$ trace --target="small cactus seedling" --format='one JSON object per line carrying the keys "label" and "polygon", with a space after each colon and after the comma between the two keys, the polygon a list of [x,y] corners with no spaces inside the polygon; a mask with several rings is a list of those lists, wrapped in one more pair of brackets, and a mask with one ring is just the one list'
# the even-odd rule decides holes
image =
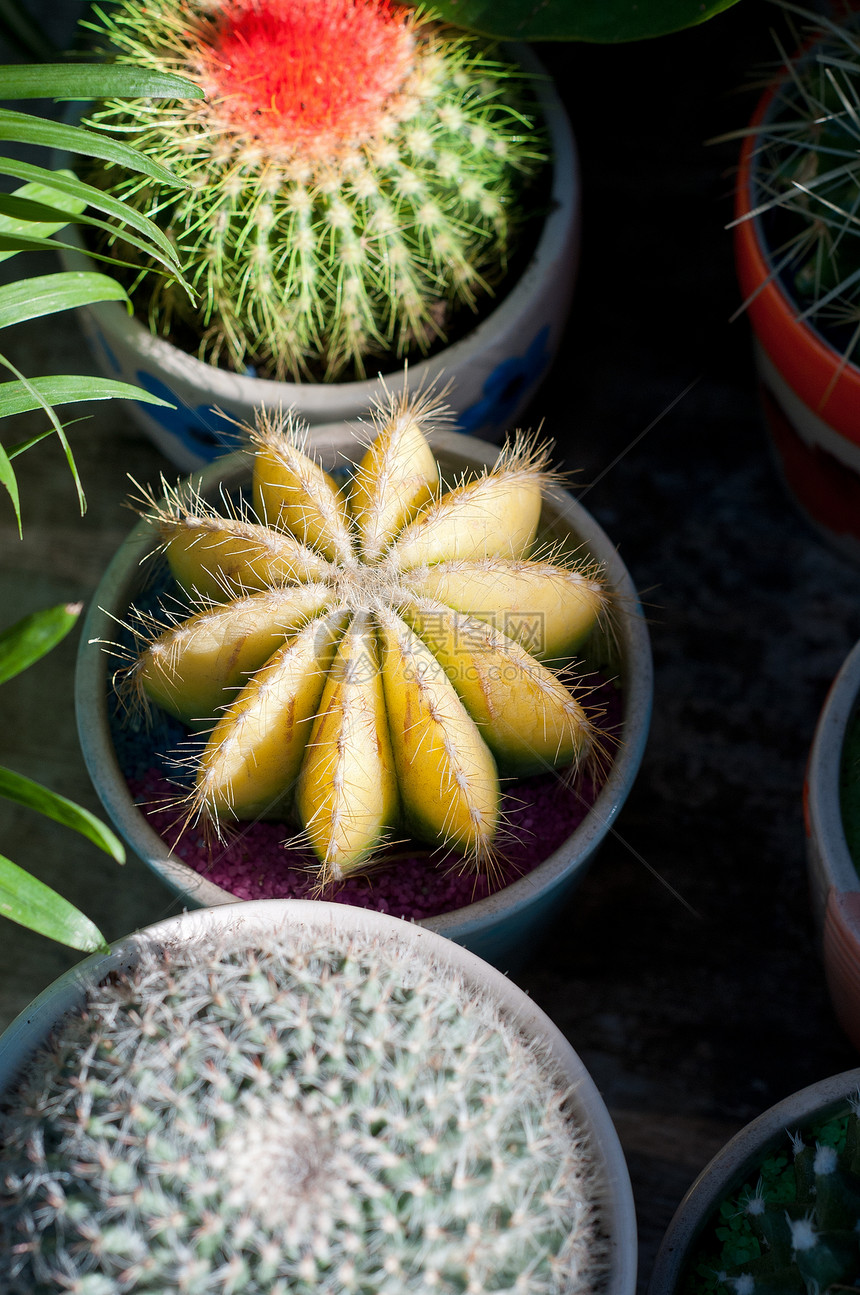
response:
{"label": "small cactus seedling", "polygon": [[777,1149],[762,1166],[761,1175],[753,1186],[752,1180],[722,1206],[715,1236],[724,1243],[721,1256],[711,1256],[710,1230],[699,1260],[693,1260],[682,1295],[702,1295],[712,1292],[722,1295],[818,1295],[858,1289],[860,1274],[860,1094],[855,1095],[846,1112],[786,1138],[785,1149]]}
{"label": "small cactus seedling", "polygon": [[[601,571],[591,560],[566,557],[558,546],[534,553],[544,490],[552,478],[545,448],[519,435],[506,444],[493,468],[444,486],[424,431],[440,411],[433,398],[402,395],[374,411],[374,436],[343,491],[310,456],[292,420],[262,416],[254,432],[253,502],[221,513],[192,492],[171,489],[149,509],[173,574],[192,600],[193,613],[141,619],[139,653],[126,672],[125,686],[191,725],[209,729],[194,755],[189,815],[225,831],[234,821],[293,813],[320,861],[320,885],[366,870],[395,827],[458,851],[479,870],[492,872],[498,852],[500,772],[507,777],[600,760],[603,746],[569,658],[581,647],[612,602]],[[566,659],[559,669],[540,656]]]}
{"label": "small cactus seedling", "polygon": [[6,1295],[69,1290],[84,1295],[401,1295],[409,1290],[464,1295],[596,1295],[603,1287],[608,1255],[599,1223],[604,1185],[555,1065],[491,997],[400,935],[361,935],[331,927],[331,933],[303,931],[198,939],[178,948],[144,946],[137,966],[89,990],[85,1009],[69,1014],[5,1100],[0,1123],[0,1286]]}
{"label": "small cactus seedling", "polygon": [[[173,200],[158,199],[154,213],[175,244],[188,278],[198,292],[198,311],[170,284],[148,287],[150,324],[165,336],[189,325],[200,338],[200,357],[277,378],[364,376],[367,358],[426,350],[446,334],[453,310],[474,308],[503,278],[523,217],[522,192],[526,179],[545,163],[541,133],[522,109],[522,81],[513,67],[486,52],[474,39],[390,0],[226,0],[216,6],[203,0],[119,0],[94,28],[120,61],[181,72],[205,90],[205,103],[168,107],[109,103],[93,117],[100,127],[132,136],[139,151],[170,166],[189,187]],[[147,184],[108,167],[98,181],[132,207],[148,212],[155,198]]]}

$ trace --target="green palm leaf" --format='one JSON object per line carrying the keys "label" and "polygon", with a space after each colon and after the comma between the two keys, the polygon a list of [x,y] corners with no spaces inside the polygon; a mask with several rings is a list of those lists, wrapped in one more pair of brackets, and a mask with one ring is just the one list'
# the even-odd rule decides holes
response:
{"label": "green palm leaf", "polygon": [[4,855],[0,855],[0,915],[42,935],[84,952],[106,951],[109,947],[104,937],[92,921],[56,892],[15,864]]}
{"label": "green palm leaf", "polygon": [[109,300],[128,301],[124,289],[109,276],[95,272],[62,271],[0,286],[0,329],[67,309]]}
{"label": "green palm leaf", "polygon": [[[0,217],[0,261],[6,260],[20,251],[44,251],[55,252],[59,249],[75,252],[80,252],[79,246],[38,234],[12,233],[7,234]],[[87,254],[90,259],[112,266],[124,266],[137,269],[138,266],[115,255],[88,249]],[[126,231],[122,234],[124,243],[135,247],[150,256],[154,255],[152,249],[144,241]],[[78,217],[62,223],[67,224],[85,224],[92,227],[111,228],[105,223],[89,218]]]}
{"label": "green palm leaf", "polygon": [[0,796],[37,812],[81,834],[121,864],[125,862],[125,850],[117,836],[94,815],[84,808],[21,774],[0,766]]}
{"label": "green palm leaf", "polygon": [[[5,856],[0,854],[0,915],[41,934],[82,951],[93,951],[107,947],[104,937],[94,924],[70,903]],[[0,767],[0,797],[29,808],[81,834],[122,864],[125,860],[125,848],[112,831],[86,809],[13,771]],[[81,604],[60,604],[31,614],[0,633],[0,683],[8,681],[43,657],[67,635],[77,622],[81,609]]]}
{"label": "green palm leaf", "polygon": [[[77,178],[73,173],[0,156],[0,173],[25,182],[14,194],[0,194],[0,262],[23,250],[48,250],[62,245],[51,238],[68,223],[84,224],[121,235],[124,240],[153,259],[192,295],[169,239],[150,218]],[[45,63],[0,67],[0,100],[50,99],[90,101],[106,97],[202,98],[201,88],[183,78],[126,65],[99,63]],[[169,171],[127,144],[87,129],[4,108],[0,113],[0,140],[96,157],[145,176],[157,184],[178,183]],[[23,279],[0,288],[0,329],[60,311],[108,300],[127,301],[126,293],[110,278],[97,272],[68,273]],[[75,483],[82,513],[86,505],[73,454],[53,404],[133,395],[152,404],[150,397],[123,384],[93,379],[86,395],[74,378],[56,377],[31,381],[2,354],[0,363],[12,372],[18,381],[0,386],[0,417],[42,408],[62,445]],[[0,486],[8,492],[21,534],[20,494],[11,459],[45,438],[40,432],[10,448],[0,446]],[[98,259],[110,265],[125,265],[121,257],[101,252]]]}
{"label": "green palm leaf", "polygon": [[30,614],[0,633],[0,684],[6,682],[43,657],[69,633],[76,623],[81,611],[81,603],[61,604]]}
{"label": "green palm leaf", "polygon": [[204,97],[201,88],[182,77],[128,65],[97,63],[47,63],[0,66],[0,99],[7,100],[49,98],[53,99],[86,101],[108,97],[196,99]]}
{"label": "green palm leaf", "polygon": [[[22,250],[44,250],[58,245],[50,237],[72,221],[119,232],[137,247],[143,247],[190,292],[169,240],[154,223],[71,174],[9,158],[0,158],[0,173],[26,181],[14,194],[0,194],[0,261]],[[0,99],[95,99],[110,96],[200,98],[199,88],[182,79],[128,66],[47,64],[0,67]],[[60,895],[0,853],[0,914],[23,926],[84,952],[107,949],[106,941],[94,923]],[[17,379],[0,385],[0,418],[38,409],[45,412],[66,453],[83,511],[85,502],[72,451],[53,405],[128,396],[158,404],[166,403],[122,382],[71,375],[28,379],[1,353],[0,361]],[[125,291],[106,274],[87,271],[25,277],[0,287],[0,328],[101,301],[128,301]],[[125,144],[98,136],[94,132],[11,110],[0,110],[0,140],[89,155],[143,174],[158,184],[175,182],[170,173]],[[0,795],[76,831],[120,863],[126,858],[122,844],[110,829],[87,810],[11,769],[0,768]],[[59,642],[76,622],[81,606],[64,605],[33,614],[0,634],[0,683],[15,677]],[[11,459],[44,438],[45,432],[0,450],[0,484],[8,491],[21,530],[20,497]],[[85,214],[90,207],[108,220]],[[121,265],[117,257],[100,258]]]}
{"label": "green palm leaf", "polygon": [[157,182],[179,185],[180,183],[167,168],[127,144],[83,127],[48,121],[32,115],[10,110],[0,110],[0,140],[50,147],[61,151],[99,158],[145,174]]}
{"label": "green palm leaf", "polygon": [[21,524],[20,495],[16,476],[10,460],[10,455],[0,444],[0,484],[6,489],[10,496],[18,523],[19,535],[21,534]]}
{"label": "green palm leaf", "polygon": [[701,23],[734,4],[738,0],[644,0],[640,4],[627,0],[433,0],[434,11],[441,17],[457,25],[496,39],[533,41],[538,40],[574,40],[601,43],[617,43],[655,37]]}
{"label": "green palm leaf", "polygon": [[[86,510],[86,501],[74,457],[63,427],[52,405],[44,399],[29,379],[18,370],[7,356],[0,354],[0,364],[14,374],[20,385],[28,391],[38,407],[45,412],[62,446],[76,488],[81,516]],[[16,513],[19,537],[22,533],[19,492],[15,481],[14,489],[10,491]],[[3,474],[8,477],[8,470],[12,468],[8,458],[12,456],[7,455]]]}
{"label": "green palm leaf", "polygon": [[80,201],[61,194],[51,186],[38,184],[27,184],[10,193],[0,193],[0,233],[11,236],[17,234],[33,236],[46,236],[63,228],[72,221],[80,217],[84,207]]}
{"label": "green palm leaf", "polygon": [[116,198],[64,171],[55,171],[16,159],[0,156],[0,174],[4,174],[26,182],[48,184],[61,193],[79,200],[86,206],[91,206],[113,218],[122,227],[130,226],[146,237],[154,246],[150,253],[183,283],[175,250],[167,235],[162,232],[154,222]]}
{"label": "green palm leaf", "polygon": [[[78,375],[67,375],[4,383],[0,383],[0,418],[50,406],[116,398],[125,398],[168,408],[174,407],[170,403],[134,385],[117,380]],[[8,456],[11,460],[51,432],[46,432],[19,444],[6,447]]]}

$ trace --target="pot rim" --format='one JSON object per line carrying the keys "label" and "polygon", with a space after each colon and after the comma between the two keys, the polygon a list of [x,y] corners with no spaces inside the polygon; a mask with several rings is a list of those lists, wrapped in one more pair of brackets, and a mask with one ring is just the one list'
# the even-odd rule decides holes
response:
{"label": "pot rim", "polygon": [[[505,46],[512,60],[520,64],[529,78],[549,134],[551,179],[545,217],[529,260],[518,279],[474,328],[428,357],[404,362],[384,376],[384,382],[393,387],[407,371],[412,389],[432,383],[448,372],[468,366],[472,358],[492,346],[496,334],[505,334],[542,294],[543,265],[560,259],[570,241],[570,223],[577,220],[581,199],[579,159],[572,128],[560,96],[540,59],[528,45],[512,42]],[[309,422],[331,418],[338,392],[356,407],[368,407],[379,391],[379,376],[340,382],[284,382],[241,374],[212,365],[157,335],[119,302],[98,303],[98,314],[108,330],[167,375],[180,378],[201,390],[210,390],[212,401],[235,400],[272,407],[295,402]],[[61,258],[73,270],[92,266],[78,232],[72,226],[67,234],[75,249],[61,252]],[[576,261],[566,267],[572,276]]]}
{"label": "pot rim", "polygon": [[[586,817],[562,845],[528,873],[493,894],[445,914],[421,920],[421,925],[453,938],[467,939],[535,894],[557,886],[586,861],[611,827],[631,788],[643,756],[651,715],[653,671],[648,630],[630,574],[602,527],[568,492],[553,486],[545,496],[558,518],[583,541],[590,552],[604,563],[611,586],[618,592],[624,613],[619,622],[620,658],[625,674],[623,692],[623,740],[615,754],[607,780]],[[86,766],[105,810],[135,852],[173,889],[190,901],[205,905],[235,902],[234,897],[179,860],[166,857],[164,843],[135,804],[120,768],[109,735],[107,690],[108,656],[94,647],[92,640],[110,639],[115,616],[125,614],[140,560],[154,548],[152,527],[142,519],[119,548],[92,597],[83,624],[75,676],[75,704],[79,738]],[[446,455],[465,467],[479,468],[496,459],[499,448],[463,434],[441,432],[429,438],[443,465]],[[344,445],[358,443],[349,423],[324,426],[314,448],[342,454]],[[195,480],[214,481],[227,471],[237,478],[247,463],[247,454],[239,451],[192,475]]]}
{"label": "pot rim", "polygon": [[860,445],[860,425],[856,416],[860,394],[860,367],[843,357],[808,320],[799,319],[802,309],[787,293],[780,282],[764,235],[761,214],[749,215],[757,208],[756,154],[759,146],[758,129],[765,123],[774,106],[778,90],[787,78],[782,76],[761,95],[741,147],[735,192],[733,234],[736,269],[746,312],[765,352],[800,400],[855,444]]}
{"label": "pot rim", "polygon": [[154,941],[163,945],[222,928],[261,930],[299,926],[317,933],[343,926],[368,935],[395,936],[420,957],[454,971],[489,995],[526,1038],[535,1038],[567,1082],[575,1114],[595,1150],[603,1186],[601,1212],[610,1240],[610,1277],[606,1295],[634,1295],[637,1264],[637,1225],[629,1173],[618,1135],[599,1090],[578,1054],[551,1019],[511,980],[471,952],[423,927],[374,911],[321,901],[275,899],[248,901],[185,912],[163,920],[112,943],[109,954],[95,953],[61,975],[15,1018],[0,1037],[0,1090],[8,1085],[47,1036],[54,1023],[81,1003],[87,987],[114,972],[134,966],[141,946]]}
{"label": "pot rim", "polygon": [[840,773],[843,748],[847,730],[855,714],[860,693],[860,640],[846,658],[830,686],[818,719],[807,763],[804,792],[807,835],[814,839],[818,848],[818,856],[831,885],[839,892],[860,892],[860,876],[850,854],[844,829],[840,798]]}
{"label": "pot rim", "polygon": [[742,1127],[707,1164],[684,1195],[661,1242],[648,1286],[648,1295],[673,1295],[687,1259],[713,1212],[725,1197],[738,1188],[755,1169],[757,1162],[786,1137],[787,1132],[798,1129],[820,1116],[826,1118],[838,1109],[852,1093],[860,1089],[860,1066],[817,1081],[783,1099]]}

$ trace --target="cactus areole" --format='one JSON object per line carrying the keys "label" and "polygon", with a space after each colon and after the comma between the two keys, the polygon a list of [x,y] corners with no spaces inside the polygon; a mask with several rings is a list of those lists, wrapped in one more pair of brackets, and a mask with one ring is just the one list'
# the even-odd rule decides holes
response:
{"label": "cactus areole", "polygon": [[70,1012],[4,1099],[0,1117],[0,1287],[6,1295],[72,1290],[82,1295],[402,1295],[409,1290],[454,1295],[594,1295],[606,1289],[609,1252],[604,1226],[609,1192],[600,1145],[592,1146],[586,1101],[581,1102],[546,1040],[529,1037],[491,990],[419,947],[405,922],[399,932],[280,929],[188,939],[178,946],[144,945],[131,967],[88,989],[84,1008]]}
{"label": "cactus areole", "polygon": [[304,451],[301,432],[287,419],[262,416],[253,432],[253,501],[219,510],[182,487],[148,503],[172,572],[189,601],[176,614],[137,617],[137,651],[123,673],[124,693],[159,706],[200,732],[188,761],[187,815],[220,833],[262,816],[297,820],[300,834],[287,843],[310,845],[318,860],[320,886],[366,871],[379,859],[380,846],[405,834],[460,853],[466,865],[491,875],[504,854],[505,827],[500,810],[500,778],[601,761],[604,746],[587,700],[589,688],[569,663],[610,607],[610,595],[599,567],[539,538],[542,496],[551,478],[545,448],[522,436],[509,441],[491,470],[444,485],[424,431],[439,412],[433,399],[402,395],[375,411],[373,437],[343,489]]}
{"label": "cactus areole", "polygon": [[[159,196],[155,216],[172,237],[198,300],[193,305],[175,285],[147,277],[135,297],[156,332],[183,342],[192,329],[200,358],[275,379],[362,378],[390,357],[426,352],[447,337],[458,310],[474,324],[474,312],[504,278],[524,217],[522,189],[546,161],[541,132],[524,110],[522,82],[513,66],[489,55],[474,39],[390,0],[228,0],[215,6],[199,0],[121,0],[90,26],[118,60],[184,73],[207,93],[199,107],[107,102],[92,117],[97,126],[133,139],[140,151],[168,166],[185,186],[172,201]],[[142,212],[151,209],[154,195],[147,184],[108,166],[97,175],[99,184]],[[133,264],[145,264],[130,244],[123,250]]]}

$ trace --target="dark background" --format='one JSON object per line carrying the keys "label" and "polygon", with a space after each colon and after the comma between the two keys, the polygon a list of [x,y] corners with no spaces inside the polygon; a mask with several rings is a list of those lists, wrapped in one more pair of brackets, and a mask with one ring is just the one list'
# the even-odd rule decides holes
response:
{"label": "dark background", "polygon": [[[746,86],[774,54],[768,27],[780,17],[771,4],[745,0],[696,30],[621,47],[539,46],[569,109],[580,152],[583,193],[582,263],[570,324],[556,365],[524,421],[553,436],[584,500],[617,544],[648,607],[656,670],[652,730],[641,772],[613,836],[519,980],[569,1037],[605,1095],[628,1158],[640,1218],[642,1290],[662,1231],[694,1175],[734,1130],[773,1102],[816,1079],[859,1063],[832,1018],[810,923],[801,803],[804,767],[818,712],[830,682],[860,632],[860,570],[828,548],[793,509],[771,462],[757,398],[747,323],[728,321],[739,303],[728,233],[736,144],[705,145],[709,137],[743,126],[756,97]],[[26,538],[17,541],[9,509],[0,504],[0,612],[3,624],[55,600],[90,597],[105,564],[133,521],[123,506],[127,471],[143,482],[175,474],[114,404],[72,431],[91,510],[81,522],[60,452],[49,445],[21,459]],[[81,904],[112,939],[170,912],[175,903],[138,862],[122,871],[54,826],[0,805],[0,847]],[[96,809],[75,737],[71,694],[75,643],[70,642],[0,695],[3,760]],[[0,1011],[4,1022],[76,956],[19,929],[0,930]],[[19,329],[10,353],[29,373],[92,369],[72,320]]]}
{"label": "dark background", "polygon": [[612,839],[521,981],[571,1038],[608,1100],[626,1150],[639,1212],[643,1288],[658,1241],[684,1189],[729,1133],[781,1097],[827,1074],[859,1063],[833,1021],[810,925],[801,799],[805,763],[819,709],[834,674],[860,633],[860,570],[830,549],[794,510],[771,459],[755,385],[747,321],[729,322],[739,303],[728,232],[737,144],[704,142],[744,125],[758,96],[751,87],[776,55],[769,28],[782,20],[774,5],[745,1],[697,29],[623,47],[541,46],[540,51],[557,78],[577,134],[583,177],[584,223],[580,279],[563,355],[533,406],[586,486],[581,496],[617,543],[649,610],[655,665],[654,711],[650,739],[639,777]]}

